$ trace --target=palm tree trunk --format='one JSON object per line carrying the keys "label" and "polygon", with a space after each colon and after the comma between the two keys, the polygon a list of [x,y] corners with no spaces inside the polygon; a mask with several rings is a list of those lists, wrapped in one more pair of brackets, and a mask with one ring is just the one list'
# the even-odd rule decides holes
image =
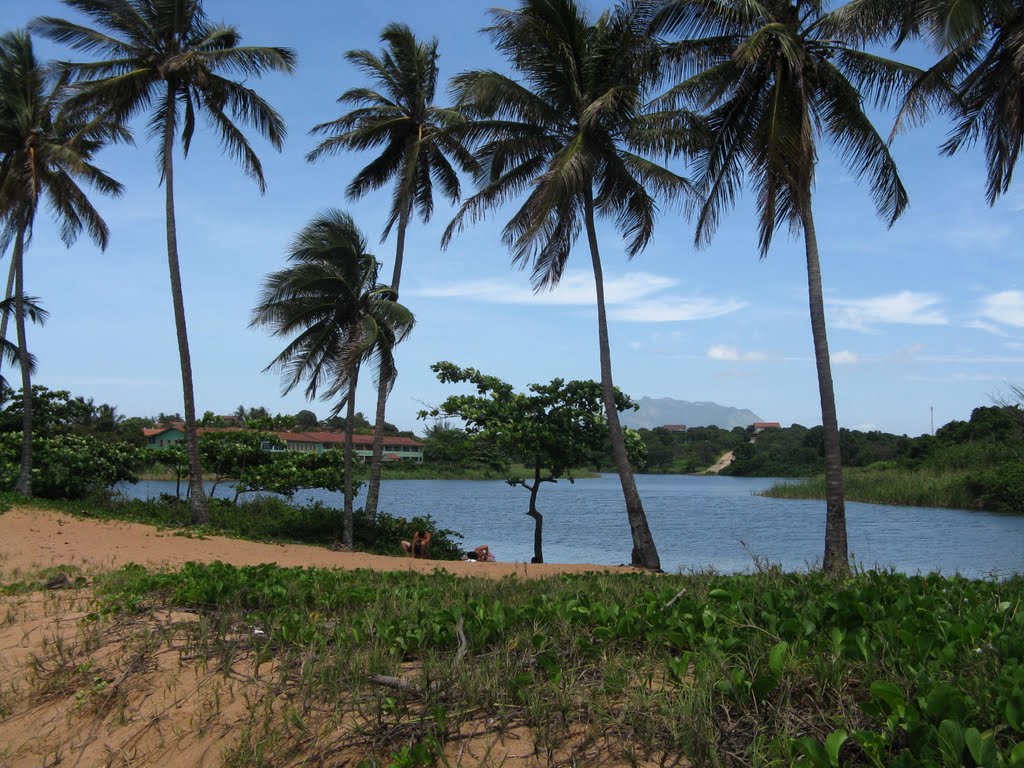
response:
{"label": "palm tree trunk", "polygon": [[344,504],[342,522],[342,544],[351,549],[354,542],[354,525],[353,521],[354,507],[353,475],[355,397],[359,372],[357,369],[353,374],[349,387],[345,436],[344,475]]}
{"label": "palm tree trunk", "polygon": [[825,459],[826,513],[825,545],[823,567],[826,572],[844,574],[849,572],[849,567],[843,482],[839,432],[826,329],[819,255],[809,194],[802,216],[805,241],[810,313],[817,371],[823,428]]}
{"label": "palm tree trunk", "polygon": [[173,80],[168,80],[164,120],[163,169],[166,199],[166,235],[173,308],[179,353],[183,392],[185,441],[189,462],[190,490],[189,494],[192,523],[197,525],[207,523],[209,519],[209,510],[204,487],[195,411],[193,380],[177,245],[173,187],[173,146],[175,119],[175,108],[174,97],[176,88]]}
{"label": "palm tree trunk", "polygon": [[[374,522],[377,512],[382,469],[385,417],[387,399],[393,380],[387,381],[382,377],[378,383],[377,398],[369,482],[363,508],[370,522]],[[409,218],[409,206],[404,206],[398,222],[396,253],[391,287],[393,292],[393,300],[397,301],[403,261],[407,226]]]}
{"label": "palm tree trunk", "polygon": [[[14,284],[16,273],[16,262],[12,253],[11,264],[9,271],[4,300],[8,300],[12,298],[14,294]],[[4,312],[0,318],[0,343],[6,340],[9,321],[10,316],[10,312]],[[0,354],[0,368],[2,368],[3,357]]]}
{"label": "palm tree trunk", "polygon": [[660,559],[651,533],[628,457],[618,411],[615,403],[603,282],[603,275],[594,220],[593,194],[588,190],[585,202],[585,217],[595,282],[599,333],[601,388],[608,424],[613,457],[623,491],[633,544],[631,559],[633,565],[660,571]]}
{"label": "palm tree trunk", "polygon": [[15,492],[26,497],[32,497],[31,476],[33,464],[33,423],[31,373],[27,343],[27,334],[24,309],[24,242],[27,224],[24,213],[19,221],[12,257],[12,264],[15,274],[15,320],[17,332],[19,365],[21,374],[23,397],[23,439],[19,475],[14,488]]}

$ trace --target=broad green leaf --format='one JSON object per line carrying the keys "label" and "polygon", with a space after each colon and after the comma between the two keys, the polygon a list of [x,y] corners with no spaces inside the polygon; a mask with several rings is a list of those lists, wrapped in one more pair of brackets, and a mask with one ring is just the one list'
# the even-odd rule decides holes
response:
{"label": "broad green leaf", "polygon": [[771,650],[769,656],[769,668],[776,677],[781,677],[785,659],[789,646],[787,642],[783,641],[774,646]]}
{"label": "broad green leaf", "polygon": [[943,757],[944,765],[955,767],[961,765],[962,757],[965,744],[963,728],[958,722],[947,719],[942,721],[938,729],[939,747]]}
{"label": "broad green leaf", "polygon": [[990,735],[983,735],[975,728],[971,727],[964,731],[964,738],[969,751],[976,764],[982,768],[989,768],[997,764],[997,752],[994,740]]}
{"label": "broad green leaf", "polygon": [[839,760],[839,754],[843,744],[847,741],[848,735],[846,730],[838,729],[829,734],[825,742],[825,750],[828,756],[829,764],[832,768],[836,768],[840,765]]}
{"label": "broad green leaf", "polygon": [[876,681],[870,685],[870,692],[872,697],[880,700],[886,703],[893,709],[904,705],[906,701],[903,690],[898,686],[892,683],[884,681]]}

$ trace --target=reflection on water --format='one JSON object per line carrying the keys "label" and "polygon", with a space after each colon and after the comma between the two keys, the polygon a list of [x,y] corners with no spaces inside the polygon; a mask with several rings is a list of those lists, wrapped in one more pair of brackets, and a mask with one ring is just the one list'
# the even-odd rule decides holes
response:
{"label": "reflection on water", "polygon": [[[824,542],[824,502],[770,499],[752,495],[772,484],[771,479],[650,475],[640,475],[637,482],[665,570],[714,568],[722,572],[751,570],[757,557],[790,570],[804,569],[820,560]],[[937,571],[974,577],[1003,576],[1024,571],[1024,517],[943,509],[846,503],[850,551],[863,567],[890,567],[909,573]],[[399,516],[430,514],[443,526],[462,532],[467,547],[490,544],[499,560],[528,562],[532,556],[533,522],[526,514],[528,492],[500,481],[388,480],[382,484],[380,509]],[[632,546],[618,476],[605,474],[602,478],[543,484],[537,503],[544,517],[544,555],[547,562],[628,563]],[[124,490],[130,495],[143,498],[174,491],[174,481],[145,481]],[[297,495],[296,502],[317,499],[340,508],[342,495],[323,491]],[[216,495],[230,497],[234,490],[221,484]]]}

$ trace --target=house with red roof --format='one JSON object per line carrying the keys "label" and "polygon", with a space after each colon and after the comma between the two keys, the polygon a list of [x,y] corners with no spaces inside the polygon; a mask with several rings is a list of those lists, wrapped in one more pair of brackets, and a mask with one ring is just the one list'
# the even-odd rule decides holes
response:
{"label": "house with red roof", "polygon": [[[340,450],[344,448],[345,434],[338,432],[301,432],[279,431],[271,433],[282,440],[287,447],[283,449],[268,447],[268,450],[282,450],[300,452],[322,452],[328,450]],[[385,435],[383,460],[388,461],[405,460],[423,462],[424,444],[411,438]],[[183,440],[185,436],[183,423],[171,423],[143,430],[147,443],[147,447],[158,448],[173,445]],[[372,454],[373,436],[357,434],[353,436],[354,456],[368,462]],[[200,435],[207,433],[241,431],[241,428],[212,428],[200,427],[198,431]]]}

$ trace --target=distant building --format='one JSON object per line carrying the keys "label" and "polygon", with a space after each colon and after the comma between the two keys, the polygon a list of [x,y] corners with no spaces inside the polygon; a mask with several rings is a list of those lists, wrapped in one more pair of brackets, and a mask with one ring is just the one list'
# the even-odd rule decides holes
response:
{"label": "distant building", "polygon": [[776,422],[755,422],[752,426],[754,432],[758,433],[767,429],[780,429],[781,427],[780,423]]}
{"label": "distant building", "polygon": [[684,432],[688,429],[687,425],[673,424],[668,425],[664,425],[660,428],[671,432]]}
{"label": "distant building", "polygon": [[[337,432],[297,432],[276,431],[270,432],[287,444],[285,449],[269,449],[299,452],[319,452],[344,448],[345,434]],[[384,461],[409,460],[422,463],[424,444],[411,438],[384,435]],[[158,448],[176,444],[184,439],[184,424],[176,423],[143,430],[147,443],[147,447]],[[356,434],[353,438],[354,456],[368,462],[372,454],[373,436]],[[241,430],[237,428],[207,428],[199,427],[199,434],[219,432],[236,432]]]}

